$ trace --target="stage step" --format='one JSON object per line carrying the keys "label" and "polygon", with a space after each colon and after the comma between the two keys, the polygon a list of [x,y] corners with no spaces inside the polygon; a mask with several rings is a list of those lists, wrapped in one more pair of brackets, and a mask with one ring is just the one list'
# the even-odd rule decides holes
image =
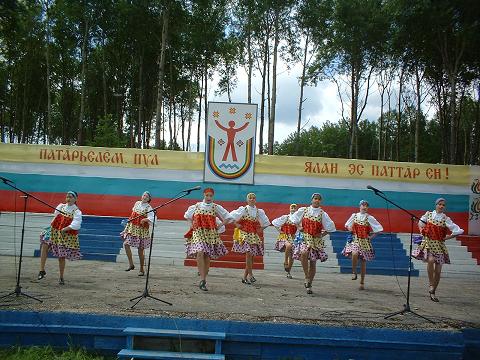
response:
{"label": "stage step", "polygon": [[203,360],[224,360],[226,356],[219,354],[212,354],[190,353],[182,353],[162,351],[136,350],[123,349],[116,355],[121,359],[152,359],[171,360],[180,359]]}
{"label": "stage step", "polygon": [[123,332],[127,338],[127,348],[121,350],[118,354],[118,358],[139,359],[189,359],[222,360],[226,358],[222,353],[222,341],[226,339],[226,334],[222,332],[210,332],[200,331],[141,328],[128,327]]}
{"label": "stage step", "polygon": [[[367,262],[367,272],[370,274],[385,275],[393,275],[404,276],[408,275],[409,257],[402,241],[396,234],[385,233],[379,235],[372,240],[372,246],[375,252],[375,256],[374,260]],[[341,273],[351,273],[351,259],[344,256],[342,252],[345,246],[348,232],[338,231],[330,234],[330,238],[332,246]],[[412,276],[419,276],[419,272],[412,263]]]}
{"label": "stage step", "polygon": [[222,332],[207,332],[201,331],[179,330],[162,329],[148,328],[140,328],[128,327],[123,330],[123,333],[127,335],[134,336],[162,337],[177,338],[200,339],[221,340],[225,340],[226,334]]}
{"label": "stage step", "polygon": [[478,266],[479,264],[480,266],[480,236],[474,236],[462,235],[457,237],[457,240],[460,241],[462,245],[467,247],[468,251],[472,254],[473,260],[474,258]]}

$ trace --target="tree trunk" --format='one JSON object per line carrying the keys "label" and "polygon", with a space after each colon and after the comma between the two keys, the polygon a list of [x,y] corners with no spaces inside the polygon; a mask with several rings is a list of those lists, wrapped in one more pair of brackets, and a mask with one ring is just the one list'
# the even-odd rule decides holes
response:
{"label": "tree trunk", "polygon": [[[50,36],[49,13],[49,5],[48,0],[46,2],[45,0],[46,8],[46,49],[46,68],[47,76],[46,80],[47,94],[47,118],[45,126],[45,135],[44,142],[48,145],[50,138],[49,133],[50,135],[51,117],[51,102],[50,79],[50,53],[49,49],[50,41]],[[3,135],[2,138],[3,140]]]}
{"label": "tree trunk", "polygon": [[[271,94],[270,73],[270,49],[268,46],[267,51],[267,55],[268,53],[267,60],[267,66],[266,71],[267,69],[266,84],[267,90],[266,94],[267,110],[266,118],[270,120],[271,108]],[[267,154],[268,152],[268,135],[267,137]]]}
{"label": "tree trunk", "polygon": [[165,139],[165,123],[166,123],[165,119],[165,115],[163,115],[167,113],[167,108],[168,106],[166,102],[164,101],[162,104],[162,120],[161,124],[162,134],[162,141],[161,147],[162,149],[166,149],[168,146],[168,144],[166,140]]}
{"label": "tree trunk", "polygon": [[191,130],[193,118],[193,102],[194,98],[192,95],[193,74],[193,70],[192,69],[189,81],[188,92],[188,125],[187,138],[186,151],[190,151],[191,134]]}
{"label": "tree trunk", "polygon": [[19,139],[21,143],[25,143],[26,141],[26,132],[27,102],[27,90],[28,86],[27,81],[27,69],[25,64],[23,84],[23,92],[22,107],[21,128]]}
{"label": "tree trunk", "polygon": [[180,109],[181,131],[182,147],[182,151],[185,151],[185,119],[184,106],[183,101],[180,105]]}
{"label": "tree trunk", "polygon": [[68,144],[68,141],[66,131],[66,127],[67,121],[64,120],[67,118],[66,108],[65,110],[66,104],[67,88],[67,83],[65,77],[65,75],[62,71],[61,82],[61,94],[62,100],[61,113],[64,121],[61,121],[61,141],[62,145],[64,145]]}
{"label": "tree trunk", "polygon": [[396,139],[396,145],[395,149],[396,157],[396,161],[400,161],[400,133],[401,121],[402,111],[401,106],[402,102],[403,82],[404,73],[404,69],[402,66],[399,79],[399,90],[397,106],[397,118]]}
{"label": "tree trunk", "polygon": [[163,99],[165,66],[166,47],[168,32],[168,11],[166,8],[163,12],[163,17],[162,32],[161,45],[160,58],[158,62],[159,66],[158,78],[157,85],[157,94],[156,115],[155,138],[155,148],[159,149],[161,145],[161,140],[162,117],[162,103]]}
{"label": "tree trunk", "polygon": [[454,77],[451,77],[449,82],[450,84],[450,102],[449,106],[450,128],[450,153],[449,164],[457,164],[457,133],[458,129],[457,125],[456,104],[456,98],[457,92],[456,85],[456,81]]}
{"label": "tree trunk", "polygon": [[304,88],[306,80],[305,78],[307,65],[307,60],[309,40],[309,35],[307,32],[305,41],[304,54],[302,66],[302,75],[300,81],[300,93],[298,111],[297,127],[297,131],[296,138],[297,136],[296,147],[296,151],[295,155],[299,156],[299,143],[301,126],[302,118],[303,103],[304,101],[303,97],[304,93]]}
{"label": "tree trunk", "polygon": [[247,84],[248,82],[247,89],[247,102],[250,104],[252,100],[252,79],[253,65],[253,61],[251,47],[251,33],[249,29],[249,33],[247,37],[247,45],[248,65],[248,71]]}
{"label": "tree trunk", "polygon": [[273,53],[272,76],[271,103],[269,120],[268,139],[268,154],[273,156],[274,146],[274,133],[276,102],[276,93],[277,71],[278,48],[279,42],[278,15],[278,13],[275,18],[275,32]]}
{"label": "tree trunk", "polygon": [[416,97],[417,99],[416,103],[417,107],[416,109],[415,128],[415,132],[414,153],[414,162],[419,162],[419,135],[420,129],[421,107],[421,81],[419,73],[418,65],[417,64],[415,68],[416,90]]}
{"label": "tree trunk", "polygon": [[78,145],[82,146],[84,141],[83,132],[83,127],[85,107],[85,78],[86,70],[87,54],[88,28],[89,24],[88,22],[88,18],[85,17],[85,25],[81,51],[82,62],[81,73],[81,90],[80,109],[80,113],[78,125],[78,132],[77,141]]}
{"label": "tree trunk", "polygon": [[379,160],[383,160],[382,157],[382,145],[384,126],[384,98],[385,88],[382,84],[381,94],[380,92],[381,104],[381,110],[379,122],[380,122],[379,127],[379,135],[378,152],[377,159]]}
{"label": "tree trunk", "polygon": [[[355,110],[354,134],[353,140],[354,138],[355,154],[355,158],[357,159],[359,158],[358,139],[358,123],[360,119],[361,113],[361,111],[359,115],[358,108],[359,104],[360,82],[360,69],[357,69],[357,73],[355,85],[355,96],[354,100],[355,104],[354,110]],[[367,87],[367,92],[368,90],[368,85]]]}
{"label": "tree trunk", "polygon": [[175,97],[172,96],[172,102],[173,120],[173,144],[172,144],[176,149],[177,141],[177,127],[176,110],[176,106]]}
{"label": "tree trunk", "polygon": [[137,146],[135,147],[141,148],[142,142],[142,138],[141,136],[142,132],[142,128],[144,109],[144,101],[143,96],[144,98],[143,83],[143,63],[144,57],[143,52],[140,56],[139,77],[139,98],[138,111],[137,134]]}
{"label": "tree trunk", "polygon": [[205,63],[205,88],[204,95],[205,93],[204,100],[204,108],[205,134],[206,134],[207,123],[208,115],[208,66],[206,62]]}
{"label": "tree trunk", "polygon": [[168,118],[169,134],[169,138],[168,149],[172,149],[173,143],[173,131],[175,130],[172,130],[172,102],[171,99],[168,103],[168,109],[169,107],[168,114]]}
{"label": "tree trunk", "polygon": [[202,71],[199,99],[198,119],[197,126],[197,152],[201,151],[200,150],[200,135],[202,107],[202,99],[204,84],[204,80],[203,73]]}
{"label": "tree trunk", "polygon": [[266,80],[267,73],[268,43],[268,36],[266,36],[265,41],[265,45],[263,61],[262,85],[261,92],[260,116],[259,137],[259,154],[263,154],[263,132],[265,120],[265,102]]}
{"label": "tree trunk", "polygon": [[102,35],[102,43],[103,49],[101,50],[102,52],[102,69],[103,67],[102,76],[102,80],[103,100],[103,114],[106,119],[107,113],[108,115],[107,102],[107,90],[106,71],[105,50],[105,41]]}
{"label": "tree trunk", "polygon": [[351,82],[350,86],[351,94],[351,100],[350,123],[350,137],[348,157],[353,159],[353,151],[355,143],[356,130],[357,112],[357,108],[356,101],[357,97],[356,90],[356,84],[358,80],[356,67],[354,63],[352,63],[351,68]]}
{"label": "tree trunk", "polygon": [[[390,132],[389,134],[391,119],[392,114],[391,107],[391,101],[392,97],[391,88],[387,88],[388,104],[388,117],[387,117],[385,122],[384,137],[384,144],[383,155],[382,160],[387,160],[388,143]],[[389,161],[392,157],[390,156]]]}
{"label": "tree trunk", "polygon": [[168,146],[169,149],[173,149],[174,137],[175,137],[174,132],[175,134],[175,126],[173,125],[172,127],[172,114],[174,114],[175,109],[174,96],[173,94],[175,93],[173,75],[173,64],[171,61],[169,65],[170,73],[170,95],[168,104],[169,110],[169,138],[170,138]]}
{"label": "tree trunk", "polygon": [[382,69],[379,83],[378,83],[380,90],[381,109],[380,113],[379,124],[379,134],[378,151],[377,160],[384,160],[385,152],[384,150],[386,145],[386,141],[384,139],[384,133],[386,132],[385,125],[385,113],[384,109],[385,105],[385,92],[387,92],[387,96],[389,96],[388,88],[390,83],[390,79],[388,70],[386,69],[384,64],[382,64]]}

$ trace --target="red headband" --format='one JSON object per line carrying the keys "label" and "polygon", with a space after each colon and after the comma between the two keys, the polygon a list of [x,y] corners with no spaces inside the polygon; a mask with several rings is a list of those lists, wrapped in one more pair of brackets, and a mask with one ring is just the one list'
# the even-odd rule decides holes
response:
{"label": "red headband", "polygon": [[205,188],[203,192],[205,194],[209,192],[213,194],[211,195],[214,195],[214,191],[213,188]]}

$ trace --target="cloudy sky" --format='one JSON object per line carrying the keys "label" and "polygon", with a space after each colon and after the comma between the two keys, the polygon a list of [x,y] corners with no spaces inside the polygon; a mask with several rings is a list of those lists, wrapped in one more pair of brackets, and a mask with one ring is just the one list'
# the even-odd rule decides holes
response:
{"label": "cloudy sky", "polygon": [[[298,105],[300,89],[298,80],[302,70],[300,64],[288,70],[285,64],[280,61],[277,79],[277,100],[275,130],[275,141],[281,142],[290,134],[296,131],[298,112]],[[306,99],[303,105],[302,124],[306,129],[312,126],[319,126],[326,121],[337,122],[341,117],[341,104],[335,83],[328,81],[322,81],[315,87],[306,87],[303,94]],[[372,121],[378,119],[380,112],[380,99],[376,84],[372,84],[367,106],[364,111],[362,118],[366,118]],[[232,102],[247,103],[247,75],[244,68],[238,68],[238,83],[232,94]],[[252,102],[260,105],[261,81],[261,76],[257,73],[252,82]],[[219,96],[215,96],[217,77],[209,84],[208,101],[216,101],[229,102],[226,94]],[[266,122],[264,129],[264,139],[267,139],[268,123]],[[204,151],[204,135],[201,139],[201,151]],[[196,140],[196,125],[193,132],[191,139]],[[202,120],[201,135],[205,131]],[[196,144],[192,144],[191,150],[196,150]],[[348,116],[348,103],[347,106],[345,116]],[[260,108],[257,113],[259,117]],[[259,118],[257,124],[258,129]]]}

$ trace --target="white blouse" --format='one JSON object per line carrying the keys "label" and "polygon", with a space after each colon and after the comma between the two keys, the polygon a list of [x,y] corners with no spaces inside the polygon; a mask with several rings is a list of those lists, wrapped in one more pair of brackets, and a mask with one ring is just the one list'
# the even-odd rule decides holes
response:
{"label": "white blouse", "polygon": [[55,217],[62,211],[68,213],[72,213],[73,211],[73,219],[70,225],[68,226],[73,230],[78,230],[81,228],[82,218],[82,213],[78,207],[74,204],[70,206],[71,205],[60,203],[56,208],[54,213]]}
{"label": "white blouse", "polygon": [[[432,219],[436,221],[442,221],[444,220],[447,227],[452,233],[453,236],[455,236],[463,234],[464,230],[462,229],[456,224],[444,213],[438,213],[434,210],[433,212],[432,210]],[[427,220],[427,216],[428,212],[421,217],[421,220],[423,221],[419,221],[419,227],[421,228],[425,227]]]}
{"label": "white blouse", "polygon": [[191,205],[187,210],[184,215],[184,218],[191,221],[193,218],[194,213],[197,206],[202,210],[208,211],[212,209],[213,205],[215,205],[215,215],[217,216],[224,221],[226,220],[226,223],[229,223],[233,221],[232,217],[231,217],[229,212],[224,208],[221,205],[213,203],[206,203],[202,201],[194,205]]}
{"label": "white blouse", "polygon": [[265,210],[259,209],[255,206],[245,205],[247,206],[241,206],[236,210],[235,210],[230,213],[231,217],[233,217],[234,221],[237,221],[241,219],[247,212],[250,217],[254,218],[258,218],[259,223],[262,228],[265,228],[270,225],[270,222],[264,211]]}
{"label": "white blouse", "polygon": [[155,221],[154,216],[154,212],[150,210],[154,209],[149,205],[151,204],[147,203],[143,203],[142,201],[137,201],[134,205],[132,209],[132,211],[134,211],[140,214],[141,213],[145,211],[151,211],[146,214],[149,221],[152,223]]}
{"label": "white blouse", "polygon": [[302,207],[297,210],[294,214],[289,215],[290,221],[300,226],[306,209],[309,209],[309,214],[315,217],[319,216],[321,211],[323,211],[322,220],[322,225],[324,230],[328,232],[332,232],[336,231],[335,225],[327,213],[320,208],[321,207],[315,208],[311,206],[307,207]]}
{"label": "white blouse", "polygon": [[283,215],[277,218],[272,221],[272,225],[278,228],[279,228],[286,223],[289,218],[289,215]]}
{"label": "white blouse", "polygon": [[353,213],[350,217],[345,224],[345,228],[347,228],[351,232],[354,221],[354,217],[356,216],[358,220],[363,222],[367,220],[372,229],[372,233],[377,233],[383,231],[383,226],[372,216],[367,213],[363,213],[359,212],[357,213]]}

